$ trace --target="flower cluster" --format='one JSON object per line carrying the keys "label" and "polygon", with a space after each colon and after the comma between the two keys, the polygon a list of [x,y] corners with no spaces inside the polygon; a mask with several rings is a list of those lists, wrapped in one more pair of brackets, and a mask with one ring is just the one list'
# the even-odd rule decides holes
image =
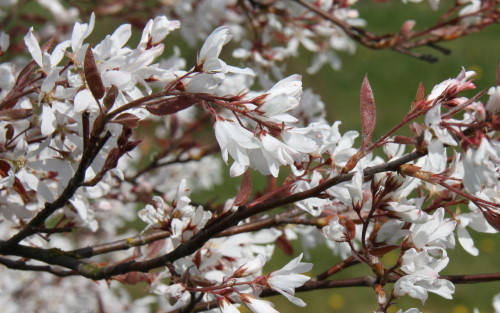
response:
{"label": "flower cluster", "polygon": [[[409,296],[426,302],[430,292],[451,300],[457,283],[468,282],[467,277],[451,279],[440,274],[450,261],[448,250],[458,243],[473,257],[479,254],[469,230],[492,234],[500,231],[500,157],[499,128],[500,86],[491,87],[482,103],[485,92],[468,98],[464,92],[474,89],[475,72],[462,69],[458,76],[437,84],[427,96],[421,86],[406,116],[386,134],[372,141],[376,120],[375,100],[367,76],[360,90],[361,131],[340,132],[340,122],[327,122],[324,103],[309,89],[303,90],[302,76],[295,74],[285,77],[276,63],[296,54],[300,45],[315,54],[309,73],[315,72],[326,62],[337,68],[340,62],[334,51],[354,51],[354,40],[377,47],[389,46],[406,53],[405,44],[414,40],[413,23],[405,24],[397,37],[376,37],[360,30],[364,23],[353,6],[356,1],[263,1],[164,1],[165,11],[183,22],[160,15],[145,22],[137,44],[132,44],[133,24],[124,24],[95,44],[91,43],[97,16],[109,14],[112,7],[104,5],[84,23],[76,21],[79,12],[56,1],[37,1],[38,5],[47,8],[54,16],[59,31],[27,27],[22,44],[27,56],[0,63],[0,262],[2,269],[0,305],[7,312],[18,312],[20,302],[26,310],[45,312],[85,310],[150,312],[153,302],[160,312],[217,310],[233,313],[243,306],[256,313],[279,312],[265,297],[278,293],[300,308],[307,304],[295,295],[296,289],[311,290],[348,285],[374,287],[378,312],[386,312],[400,297]],[[302,261],[303,254],[323,243],[342,261],[313,278],[307,275],[314,265]],[[205,39],[193,60],[180,58],[180,49],[164,44],[168,35],[178,30],[194,44],[199,36]],[[282,268],[266,273],[263,269],[277,247],[292,256],[297,248],[291,241],[299,239],[303,252]],[[461,2],[456,23],[465,28],[482,22],[478,2]],[[373,275],[346,281],[327,280],[339,271],[360,264],[370,269]],[[213,187],[222,182],[224,163],[230,163],[229,176],[241,178],[241,184],[215,193]],[[240,45],[232,55],[253,67],[229,65],[224,59],[223,49],[234,38]],[[151,295],[132,299],[123,285],[146,282]],[[0,33],[0,57],[11,56],[17,51],[6,31]],[[432,29],[433,38],[451,38],[456,30],[443,34],[444,23]],[[395,133],[407,124],[413,136],[400,136]],[[387,253],[397,257],[391,265],[380,260]],[[209,200],[204,200],[195,191],[209,191]],[[4,1],[0,8],[17,5],[15,1]],[[254,31],[255,40],[248,40],[248,27]],[[488,281],[493,277],[476,275],[474,279]],[[267,179],[255,184],[257,174]],[[44,42],[48,34],[58,36]],[[484,4],[481,14],[489,12]]]}

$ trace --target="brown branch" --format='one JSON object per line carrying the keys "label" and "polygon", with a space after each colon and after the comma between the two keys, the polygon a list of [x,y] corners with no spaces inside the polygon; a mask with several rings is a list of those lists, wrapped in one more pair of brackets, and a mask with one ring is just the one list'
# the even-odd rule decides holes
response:
{"label": "brown branch", "polygon": [[[323,18],[331,22],[343,30],[349,37],[368,48],[373,49],[389,49],[419,59],[429,62],[435,62],[439,59],[429,54],[422,54],[411,50],[418,47],[425,46],[432,48],[444,54],[449,54],[450,50],[436,45],[437,42],[450,41],[482,30],[488,26],[495,23],[499,23],[498,13],[496,11],[495,1],[483,1],[484,5],[479,11],[468,14],[447,19],[451,12],[454,12],[461,6],[456,4],[446,13],[442,17],[436,24],[421,31],[415,32],[409,31],[405,33],[391,33],[384,35],[378,36],[358,27],[352,26],[344,21],[304,0],[291,0]],[[463,25],[459,24],[467,17],[481,17],[481,21],[472,25],[468,24]]]}
{"label": "brown branch", "polygon": [[316,280],[318,281],[322,281],[344,269],[355,265],[360,264],[360,261],[354,258],[354,256],[350,256],[341,262],[329,268],[329,269],[322,273],[316,276]]}
{"label": "brown branch", "polygon": [[67,254],[77,259],[87,258],[98,255],[121,250],[126,250],[130,248],[139,246],[143,245],[159,240],[167,238],[172,234],[167,231],[162,231],[161,230],[145,235],[140,235],[135,237],[119,240],[112,242],[102,244],[73,250],[65,252]]}
{"label": "brown branch", "polygon": [[305,214],[302,210],[298,211],[286,212],[276,215],[266,218],[255,221],[250,222],[245,224],[232,227],[223,231],[216,236],[219,237],[224,237],[242,233],[256,231],[262,229],[273,227],[281,225],[292,224],[315,226],[326,226],[321,223],[318,219],[305,219],[294,215]]}
{"label": "brown branch", "polygon": [[[372,276],[365,276],[356,278],[333,280],[309,281],[302,286],[294,290],[297,292],[305,292],[323,289],[343,288],[352,287],[373,287],[376,282],[376,278]],[[489,274],[459,275],[450,275],[440,276],[439,278],[448,280],[455,284],[466,284],[490,282],[500,280],[500,273],[491,273]],[[208,302],[198,303],[192,312],[198,312],[219,307],[217,301]],[[261,298],[277,295],[280,293],[269,288],[265,288],[260,295]],[[386,281],[389,283],[395,283],[398,278],[394,276]],[[168,312],[173,313],[178,311]]]}
{"label": "brown branch", "polygon": [[71,232],[73,231],[73,227],[66,227],[50,228],[38,227],[34,227],[33,230],[36,233],[44,233],[48,234],[61,233]]}
{"label": "brown branch", "polygon": [[[204,245],[209,240],[228,228],[236,225],[242,220],[259,213],[284,205],[316,196],[327,189],[335,185],[352,179],[353,173],[348,174],[343,174],[330,179],[315,187],[308,190],[276,199],[271,199],[257,204],[249,208],[242,206],[235,212],[229,215],[225,215],[197,233],[190,239],[180,245],[175,249],[169,253],[152,259],[140,262],[132,261],[114,265],[107,266],[99,269],[93,268],[88,271],[85,267],[80,273],[86,277],[96,280],[105,279],[113,276],[135,271],[140,272],[146,272],[152,269],[162,267],[166,264],[192,254]],[[389,171],[397,171],[401,165],[419,158],[424,155],[415,151],[400,158],[381,165],[367,168],[363,172],[367,177],[376,174],[374,173]]]}
{"label": "brown branch", "polygon": [[467,284],[478,283],[498,281],[500,280],[500,273],[490,273],[486,274],[480,274],[458,275],[446,275],[440,276],[441,279],[445,279],[450,281],[455,284]]}
{"label": "brown branch", "polygon": [[80,274],[74,271],[67,271],[57,270],[50,266],[46,265],[32,265],[28,264],[24,261],[20,260],[12,260],[5,258],[0,258],[0,263],[10,269],[19,270],[33,271],[38,272],[47,272],[56,276],[61,277],[80,275]]}
{"label": "brown branch", "polygon": [[96,137],[92,137],[87,148],[84,152],[78,168],[66,187],[61,194],[54,202],[46,203],[44,208],[33,218],[30,221],[26,226],[7,241],[0,241],[0,253],[5,254],[9,254],[8,250],[15,246],[22,240],[31,235],[35,234],[37,229],[57,210],[65,206],[69,200],[83,183],[84,181],[86,171],[93,161],[100,149],[111,136],[109,132],[102,138]]}
{"label": "brown branch", "polygon": [[315,6],[311,3],[307,1],[301,0],[291,0],[294,2],[304,7],[320,16],[325,19],[329,20],[334,24],[339,27],[350,37],[360,43],[364,44],[363,39],[364,37],[371,38],[375,38],[375,35],[357,27],[353,27],[344,21],[322,10]]}
{"label": "brown branch", "polygon": [[[209,239],[213,238],[230,227],[235,226],[241,221],[249,217],[277,207],[316,196],[327,189],[335,185],[352,179],[353,174],[349,173],[336,176],[315,187],[305,191],[275,199],[270,197],[265,200],[250,207],[242,206],[234,213],[223,216],[195,234],[192,238],[185,242],[169,253],[149,260],[138,262],[134,260],[118,264],[101,267],[77,260],[78,258],[128,248],[129,244],[126,239],[120,241],[89,248],[78,249],[68,253],[58,249],[45,249],[23,246],[16,243],[11,246],[6,245],[7,242],[3,242],[4,251],[10,255],[14,255],[41,261],[51,265],[58,265],[75,271],[83,276],[94,280],[107,279],[114,276],[131,272],[146,272],[152,269],[158,268],[181,258],[192,254],[204,245]],[[424,155],[415,151],[400,158],[381,165],[371,167],[364,169],[364,176],[371,176],[378,172],[397,171],[401,165],[419,158]],[[140,245],[143,239],[136,238],[135,244]],[[24,228],[20,233],[30,233],[25,230],[33,228]],[[158,234],[160,237],[167,234]]]}

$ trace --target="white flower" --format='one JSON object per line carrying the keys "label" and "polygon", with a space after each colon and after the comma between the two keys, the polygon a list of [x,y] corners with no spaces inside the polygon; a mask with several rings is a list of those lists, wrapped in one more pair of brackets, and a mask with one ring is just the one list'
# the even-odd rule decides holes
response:
{"label": "white flower", "polygon": [[169,285],[169,286],[163,284],[160,284],[152,286],[152,291],[158,295],[162,295],[166,297],[168,301],[166,301],[164,309],[168,311],[173,311],[181,308],[187,305],[191,301],[191,296],[190,292],[185,289],[185,287],[180,284]]}
{"label": "white flower", "polygon": [[[439,1],[440,0],[428,0],[429,4],[433,10],[437,10],[438,9]],[[404,3],[412,2],[417,3],[421,2],[421,0],[402,0],[403,4]]]}
{"label": "white flower", "polygon": [[439,295],[447,299],[452,299],[452,295],[455,290],[454,286],[450,281],[442,279],[437,279],[423,276],[411,275],[401,277],[395,284],[394,287],[394,295],[399,296],[408,295],[413,298],[420,299],[424,304],[428,297],[428,291]]}
{"label": "white flower", "polygon": [[306,70],[307,74],[313,75],[317,73],[322,67],[326,63],[328,63],[332,69],[336,70],[340,70],[342,65],[341,60],[337,54],[331,50],[326,50],[318,53],[314,53],[312,62],[310,66]]}
{"label": "white flower", "polygon": [[329,240],[337,242],[342,242],[346,240],[346,230],[344,226],[339,223],[339,219],[337,215],[334,218],[330,220],[329,225],[325,227],[324,226],[322,230],[324,234]]}
{"label": "white flower", "polygon": [[262,269],[266,262],[266,258],[264,255],[260,254],[255,257],[244,264],[233,273],[234,278],[235,277],[245,277],[254,274],[258,272]]}
{"label": "white flower", "polygon": [[466,189],[470,192],[476,192],[480,191],[486,187],[498,187],[498,165],[500,161],[500,144],[490,142],[487,138],[483,138],[478,148],[476,149],[469,148],[463,155],[463,160],[464,176],[463,183]]}
{"label": "white flower", "polygon": [[[440,126],[442,121],[441,114],[441,104],[437,104],[428,111],[425,116],[425,125],[429,127],[425,130],[424,139],[429,143],[434,140],[441,144],[441,146],[444,144],[454,146],[458,145],[446,128]],[[439,150],[439,149],[444,150],[442,147],[433,146],[433,152]]]}
{"label": "white flower", "polygon": [[467,229],[467,227],[471,227],[473,229],[478,232],[489,233],[495,233],[497,232],[486,220],[483,215],[479,212],[472,212],[468,213],[463,213],[456,216],[458,223],[456,228],[458,240],[461,246],[471,255],[476,256],[479,254],[479,250],[474,246],[474,242]]}
{"label": "white flower", "polygon": [[10,44],[10,36],[3,31],[0,31],[0,51],[2,52],[6,52]]}
{"label": "white flower", "polygon": [[417,251],[413,248],[406,250],[402,258],[401,270],[408,274],[400,278],[396,283],[394,287],[394,295],[401,296],[407,294],[412,297],[419,299],[424,303],[427,298],[427,292],[432,292],[450,300],[455,289],[454,285],[450,281],[443,279],[439,279],[439,271],[446,267],[449,261],[445,249],[434,247],[426,250]]}
{"label": "white flower", "polygon": [[298,273],[306,272],[312,269],[313,264],[299,262],[302,258],[303,254],[300,254],[299,256],[291,261],[281,269],[271,273],[268,277],[267,282],[270,288],[282,294],[290,301],[296,305],[302,307],[306,306],[306,303],[302,300],[294,296],[295,288],[302,286],[306,282],[311,279],[309,277]]}
{"label": "white flower", "polygon": [[252,151],[251,160],[253,167],[257,168],[262,174],[271,174],[276,177],[278,176],[280,165],[288,165],[292,167],[292,170],[295,170],[295,163],[300,165],[308,152],[313,152],[316,146],[312,141],[299,134],[291,134],[287,132],[282,133],[281,136],[285,142],[279,140],[268,133],[262,132],[259,137],[261,144],[261,149]]}
{"label": "white flower", "polygon": [[415,308],[411,308],[403,312],[403,310],[401,309],[396,312],[397,313],[421,313],[421,311],[419,309]]}
{"label": "white flower", "polygon": [[193,92],[210,92],[217,93],[216,89],[223,83],[226,78],[226,74],[231,73],[241,74],[253,76],[254,72],[250,69],[243,69],[227,65],[223,60],[219,59],[219,56],[223,46],[230,41],[232,37],[227,26],[221,26],[216,29],[208,36],[199,53],[197,59],[197,65],[196,70],[201,71],[193,77],[185,80],[186,90]]}
{"label": "white flower", "polygon": [[67,9],[57,0],[36,0],[40,5],[48,9],[56,19],[58,21],[64,23],[70,23],[74,22],[77,17],[79,13],[77,7],[70,7]]}
{"label": "white flower", "polygon": [[245,305],[252,311],[255,313],[279,313],[279,311],[275,310],[272,303],[268,301],[263,300],[249,294],[242,293],[240,296]]}
{"label": "white flower", "polygon": [[287,49],[290,54],[294,55],[298,52],[299,42],[308,50],[316,53],[319,49],[318,45],[310,37],[314,37],[314,33],[310,30],[306,28],[285,28],[285,34],[292,38],[287,42]]}
{"label": "white flower", "polygon": [[161,197],[156,196],[152,199],[155,205],[149,205],[151,204],[146,205],[144,209],[140,210],[138,213],[139,218],[148,224],[145,230],[155,227],[160,227],[162,223],[168,221],[168,215],[167,208],[168,208]]}
{"label": "white flower", "polygon": [[362,206],[363,200],[363,190],[362,186],[364,177],[362,172],[364,171],[360,170],[356,172],[355,172],[351,180],[351,183],[346,185],[346,187],[351,197],[353,206],[358,207]]}
{"label": "white flower", "polygon": [[412,233],[410,237],[416,248],[437,247],[446,248],[450,244],[448,239],[456,227],[457,221],[449,219],[444,219],[444,208],[438,208],[430,220],[425,223],[419,224],[413,224],[410,229]]}
{"label": "white flower", "polygon": [[264,96],[263,104],[258,107],[258,111],[261,112],[261,116],[268,120],[279,123],[285,122],[286,123],[292,123],[298,120],[294,117],[285,113],[293,109],[299,105],[300,97],[302,94],[302,87],[301,76],[295,74],[281,80],[275,84],[272,88],[268,90]]}
{"label": "white flower", "polygon": [[33,33],[33,27],[30,27],[30,28],[27,34],[25,35],[24,40],[25,44],[27,47],[33,59],[39,66],[43,68],[42,56],[42,52],[37,39],[35,37]]}
{"label": "white flower", "polygon": [[376,243],[384,243],[388,245],[393,245],[397,243],[401,238],[406,236],[409,234],[409,230],[402,229],[405,223],[406,222],[394,219],[390,219],[390,220],[383,224],[377,233],[376,238]]}
{"label": "white flower", "polygon": [[424,223],[430,220],[430,216],[416,206],[415,205],[398,202],[388,202],[385,208],[390,211],[396,216],[407,222],[421,224],[419,223]]}
{"label": "white flower", "polygon": [[500,294],[498,294],[494,296],[493,301],[493,306],[495,310],[495,313],[500,313]]}
{"label": "white flower", "polygon": [[250,164],[249,149],[256,149],[260,147],[260,145],[256,137],[249,131],[235,123],[225,120],[217,120],[215,124],[215,135],[221,149],[222,157],[227,164],[228,158],[228,153],[235,160],[231,168],[231,175],[236,176],[240,175],[246,171]]}
{"label": "white flower", "polygon": [[486,111],[492,113],[500,109],[500,86],[495,86],[497,87],[492,87],[488,90],[488,94],[490,97],[486,105]]}
{"label": "white flower", "polygon": [[441,96],[453,96],[460,92],[464,90],[471,89],[475,87],[473,83],[468,81],[477,74],[473,71],[465,71],[465,68],[464,67],[456,78],[451,78],[442,82],[434,87],[429,96],[427,97],[427,101],[431,101],[436,99]]}
{"label": "white flower", "polygon": [[[328,199],[324,199],[316,197],[311,197],[294,203],[294,207],[295,206],[305,211],[314,216],[319,216],[323,210],[325,206],[329,205],[332,202]],[[314,171],[311,176],[310,181],[302,180],[295,182],[292,192],[297,193],[308,190],[318,185],[320,180],[322,176],[318,171]]]}
{"label": "white flower", "polygon": [[300,153],[274,137],[267,133],[263,133],[265,134],[261,134],[260,138],[262,145],[262,151],[264,158],[267,162],[267,166],[270,170],[271,174],[276,177],[278,176],[278,170],[281,165],[293,165],[295,162],[300,163]]}
{"label": "white flower", "polygon": [[445,250],[438,248],[434,249],[432,257],[427,250],[416,251],[413,247],[405,252],[402,258],[401,266],[401,270],[408,274],[422,276],[437,278],[440,271],[446,267],[449,261]]}
{"label": "white flower", "polygon": [[57,125],[56,120],[56,116],[55,116],[53,111],[49,106],[45,105],[42,107],[41,122],[41,131],[42,135],[47,136],[53,133],[56,128]]}
{"label": "white flower", "polygon": [[[96,14],[92,13],[88,24],[86,23],[81,24],[77,22],[75,23],[71,37],[71,47],[74,54],[79,54],[80,51],[83,43],[83,40],[87,38],[91,33],[93,30],[95,23],[95,15]],[[80,55],[83,57],[83,54]]]}
{"label": "white flower", "polygon": [[481,6],[481,1],[479,0],[469,0],[463,2],[467,3],[468,2],[469,4],[461,9],[458,14],[459,16],[470,15],[476,14],[476,16],[469,16],[462,19],[460,20],[461,24],[470,25],[476,24],[480,22],[481,21],[481,17],[478,13],[480,12]]}
{"label": "white flower", "polygon": [[144,27],[139,46],[146,49],[148,44],[153,46],[158,44],[162,42],[165,38],[171,31],[180,28],[180,22],[175,20],[170,22],[167,17],[163,16],[157,16],[153,20],[149,20],[145,27]]}
{"label": "white flower", "polygon": [[202,65],[203,70],[206,72],[221,71],[225,71],[227,64],[223,61],[218,58],[221,52],[223,46],[231,40],[232,36],[229,32],[229,27],[225,26],[221,26],[216,29],[208,36],[199,53],[197,61],[198,65]]}
{"label": "white flower", "polygon": [[218,301],[220,309],[222,312],[223,313],[240,313],[240,311],[231,303],[225,298],[218,298]]}

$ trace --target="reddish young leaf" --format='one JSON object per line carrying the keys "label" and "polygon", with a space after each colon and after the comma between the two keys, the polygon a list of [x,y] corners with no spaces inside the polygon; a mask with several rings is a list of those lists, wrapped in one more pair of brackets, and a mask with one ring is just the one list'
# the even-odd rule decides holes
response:
{"label": "reddish young leaf", "polygon": [[24,119],[32,115],[32,109],[8,109],[0,112],[0,120],[5,121],[11,121]]}
{"label": "reddish young leaf", "polygon": [[0,103],[0,110],[5,109],[9,109],[15,106],[20,97],[27,95],[23,93],[23,92],[30,82],[31,75],[36,67],[36,61],[32,60],[22,69],[17,78],[13,88],[9,92]]}
{"label": "reddish young leaf", "polygon": [[287,238],[285,234],[283,233],[280,237],[279,236],[275,242],[280,250],[282,250],[284,254],[289,256],[293,255],[294,251],[293,245],[292,244]]}
{"label": "reddish young leaf", "polygon": [[343,216],[340,216],[339,219],[339,223],[345,227],[347,233],[351,239],[355,238],[356,234],[356,227],[355,223],[351,220]]}
{"label": "reddish young leaf", "polygon": [[127,143],[132,135],[132,132],[130,128],[123,128],[121,133],[117,140],[118,146],[121,147],[127,144]]}
{"label": "reddish young leaf", "polygon": [[367,148],[371,143],[372,135],[375,127],[376,121],[376,115],[375,102],[373,94],[372,89],[368,80],[367,74],[364,79],[361,87],[360,96],[360,105],[362,125],[362,138],[363,142],[362,147]]}
{"label": "reddish young leaf", "polygon": [[394,140],[395,143],[409,145],[415,145],[417,144],[417,140],[415,138],[407,136],[394,136],[393,140]]}
{"label": "reddish young leaf", "polygon": [[22,69],[18,76],[16,80],[14,89],[21,90],[26,87],[29,82],[29,79],[35,68],[36,68],[37,64],[34,60],[32,60]]}
{"label": "reddish young leaf", "polygon": [[497,230],[500,231],[500,214],[497,213],[490,210],[484,209],[486,210],[481,210],[485,218],[490,225]]}
{"label": "reddish young leaf", "polygon": [[240,189],[234,200],[234,205],[239,206],[247,202],[252,190],[252,183],[251,179],[250,170],[248,169],[243,175],[243,177]]}
{"label": "reddish young leaf", "polygon": [[424,101],[425,91],[424,86],[422,82],[419,83],[419,84],[415,98],[412,103],[411,108],[412,111],[423,99]]}
{"label": "reddish young leaf", "polygon": [[[11,124],[7,124],[4,128],[6,129],[5,133],[5,137],[7,140],[11,140],[13,138],[15,129],[14,128]],[[1,151],[4,152],[6,151]]]}
{"label": "reddish young leaf", "polygon": [[365,152],[363,151],[358,151],[358,152],[354,154],[349,158],[344,167],[341,171],[342,174],[350,172],[357,164],[361,158],[365,156]]}
{"label": "reddish young leaf", "polygon": [[178,97],[167,98],[152,104],[146,105],[146,108],[150,113],[161,116],[177,113],[176,112],[186,109],[194,104],[199,102],[199,100],[193,97],[185,96],[176,96]]}
{"label": "reddish young leaf", "polygon": [[165,240],[163,239],[161,240],[154,241],[146,245],[147,248],[146,259],[150,259],[156,257],[161,253],[162,249],[165,245]]}
{"label": "reddish young leaf", "polygon": [[[149,284],[151,284],[154,280],[157,275],[156,273],[147,273],[133,272],[115,276],[112,279],[125,284],[134,285],[141,282],[145,282]],[[105,312],[102,310],[100,310],[100,312]]]}
{"label": "reddish young leaf", "polygon": [[53,37],[46,42],[42,45],[41,49],[42,53],[44,52],[48,52],[52,47],[56,41],[56,39],[57,38]]}
{"label": "reddish young leaf", "polygon": [[201,249],[197,250],[193,258],[192,259],[193,263],[197,266],[198,269],[201,265],[202,261]]}
{"label": "reddish young leaf", "polygon": [[84,72],[86,81],[91,92],[96,99],[100,99],[104,97],[105,92],[105,88],[103,83],[99,72],[97,68],[92,50],[91,45],[89,45],[86,51],[84,62]]}
{"label": "reddish young leaf", "polygon": [[2,177],[6,177],[8,175],[8,171],[11,169],[11,165],[7,162],[3,160],[0,160],[0,176]]}
{"label": "reddish young leaf", "polygon": [[136,148],[142,141],[143,140],[137,140],[133,141],[128,141],[122,148],[122,149],[124,152],[125,153],[129,152]]}
{"label": "reddish young leaf", "polygon": [[[15,178],[15,182],[14,180],[13,188],[21,197],[25,203],[28,203],[30,200],[28,193],[24,187],[22,182],[16,177]],[[3,160],[0,160],[0,176],[2,177],[6,177],[8,176],[8,172],[11,168],[11,165],[7,162]]]}
{"label": "reddish young leaf", "polygon": [[139,118],[133,114],[129,113],[122,113],[110,122],[119,124],[129,128],[135,128],[138,126],[139,122]]}
{"label": "reddish young leaf", "polygon": [[107,171],[116,167],[119,159],[121,156],[122,155],[120,149],[115,147],[110,150],[103,166],[102,171]]}
{"label": "reddish young leaf", "polygon": [[113,85],[111,85],[103,100],[103,103],[106,109],[107,110],[111,109],[113,106],[118,95],[118,90],[117,86]]}

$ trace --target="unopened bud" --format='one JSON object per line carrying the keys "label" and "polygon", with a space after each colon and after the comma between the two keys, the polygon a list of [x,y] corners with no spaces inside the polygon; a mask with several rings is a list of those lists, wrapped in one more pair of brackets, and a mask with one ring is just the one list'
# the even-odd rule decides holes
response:
{"label": "unopened bud", "polygon": [[103,100],[103,103],[106,110],[107,111],[112,108],[118,95],[118,90],[117,86],[113,85],[111,85]]}

